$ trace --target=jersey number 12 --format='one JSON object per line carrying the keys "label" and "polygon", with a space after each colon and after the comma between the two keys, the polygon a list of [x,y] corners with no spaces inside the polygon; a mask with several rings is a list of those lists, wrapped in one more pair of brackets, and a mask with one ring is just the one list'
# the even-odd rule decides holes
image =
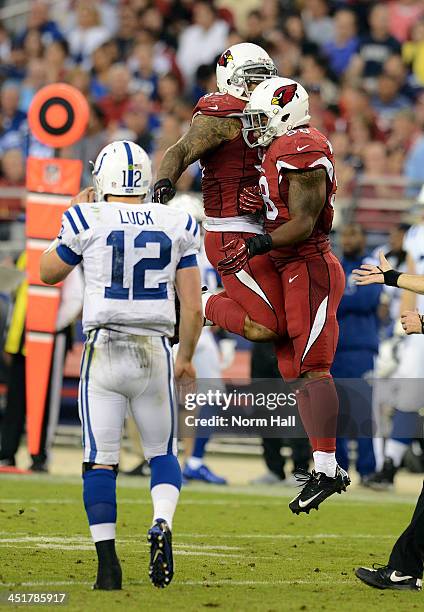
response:
{"label": "jersey number 12", "polygon": [[[134,300],[155,300],[167,298],[167,282],[159,282],[156,287],[151,288],[145,287],[145,276],[146,270],[163,270],[171,261],[171,253],[172,243],[169,237],[163,231],[143,231],[134,238],[133,247],[138,248],[146,247],[147,244],[160,244],[159,257],[145,257],[135,264],[133,269],[132,296]],[[106,245],[112,247],[112,266],[111,285],[105,288],[104,297],[110,299],[128,300],[130,289],[123,286],[124,274],[125,246],[125,234],[123,230],[113,231],[108,235]]]}

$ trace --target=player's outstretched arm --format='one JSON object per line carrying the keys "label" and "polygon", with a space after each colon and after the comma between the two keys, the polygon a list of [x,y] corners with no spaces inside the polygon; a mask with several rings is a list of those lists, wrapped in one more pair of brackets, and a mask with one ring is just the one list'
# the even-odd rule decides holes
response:
{"label": "player's outstretched arm", "polygon": [[40,259],[40,277],[43,282],[49,285],[53,285],[65,279],[75,266],[65,263],[59,256],[56,251],[56,246],[60,243],[56,239],[49,248],[42,255]]}
{"label": "player's outstretched arm", "polygon": [[180,303],[179,347],[175,362],[175,377],[179,379],[184,377],[195,378],[195,371],[191,362],[203,325],[203,317],[201,303],[201,286],[199,269],[196,267],[188,267],[177,270],[176,277],[176,287]]}
{"label": "player's outstretched arm", "polygon": [[160,164],[157,175],[157,181],[154,187],[154,201],[165,203],[175,195],[175,184],[188,166],[198,160],[209,151],[214,149],[224,142],[234,139],[240,134],[241,124],[237,118],[222,118],[198,114],[194,119],[188,131],[181,137],[179,141],[169,148],[165,153]]}
{"label": "player's outstretched arm", "polygon": [[380,252],[379,257],[381,265],[377,266],[370,264],[362,264],[361,268],[353,270],[353,277],[357,285],[366,285],[378,283],[409,290],[420,294],[424,294],[424,275],[409,274],[398,272],[392,268],[382,252]]}

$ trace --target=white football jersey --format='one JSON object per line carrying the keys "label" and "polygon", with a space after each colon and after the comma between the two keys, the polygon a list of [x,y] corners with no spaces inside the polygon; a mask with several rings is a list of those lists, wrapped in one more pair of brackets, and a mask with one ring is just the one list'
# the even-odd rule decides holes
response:
{"label": "white football jersey", "polygon": [[[424,273],[424,224],[418,224],[412,226],[405,235],[403,243],[403,248],[410,254],[413,259],[415,264],[416,274],[423,275]],[[424,312],[424,295],[417,295],[416,305],[420,313]]]}
{"label": "white football jersey", "polygon": [[132,204],[103,201],[76,205],[64,212],[57,253],[65,262],[74,265],[83,260],[85,286],[83,313],[83,327],[85,333],[99,327],[141,335],[173,335],[175,322],[175,290],[174,285],[177,268],[197,266],[196,256],[200,245],[200,232],[197,222],[185,212],[156,203]]}

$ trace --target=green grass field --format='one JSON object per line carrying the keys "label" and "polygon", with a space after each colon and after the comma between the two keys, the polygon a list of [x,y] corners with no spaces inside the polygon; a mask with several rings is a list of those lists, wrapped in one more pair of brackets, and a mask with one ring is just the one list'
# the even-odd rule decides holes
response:
{"label": "green grass field", "polygon": [[[261,491],[231,488],[225,489],[185,487],[174,525],[174,543],[176,570],[173,582],[167,589],[158,590],[151,586],[147,576],[148,556],[146,534],[151,518],[149,493],[144,481],[120,478],[118,490],[118,549],[124,574],[124,589],[120,592],[100,592],[91,590],[96,571],[95,552],[91,542],[81,499],[81,484],[77,478],[2,476],[0,482],[0,579],[2,592],[66,592],[70,595],[65,610],[173,610],[197,611],[210,608],[234,612],[249,611],[274,612],[296,610],[404,611],[424,608],[422,593],[380,591],[367,588],[354,577],[353,570],[358,565],[385,562],[394,539],[408,522],[413,506],[413,499],[354,492],[332,498],[317,512],[297,517],[288,512],[287,503],[292,492],[272,489]],[[19,608],[8,604],[5,609]]]}

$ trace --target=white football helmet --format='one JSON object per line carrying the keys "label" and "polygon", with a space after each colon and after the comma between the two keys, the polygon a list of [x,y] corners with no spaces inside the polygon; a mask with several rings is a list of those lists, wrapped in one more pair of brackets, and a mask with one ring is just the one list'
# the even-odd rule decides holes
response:
{"label": "white football helmet", "polygon": [[243,128],[243,136],[249,147],[268,146],[274,138],[278,137],[295,128],[309,123],[310,119],[309,110],[309,98],[308,94],[302,85],[290,79],[279,77],[274,77],[259,84],[252,93],[249,101],[244,110],[248,125]]}
{"label": "white football helmet", "polygon": [[184,211],[191,215],[197,222],[201,224],[205,219],[205,215],[202,201],[200,197],[191,193],[185,193],[183,194],[178,194],[169,202],[168,206],[172,208],[176,208]]}
{"label": "white football helmet", "polygon": [[94,163],[92,173],[97,202],[103,200],[106,195],[125,196],[146,196],[151,186],[152,180],[152,172],[150,159],[142,147],[130,141],[116,141],[102,148]]}
{"label": "white football helmet", "polygon": [[226,93],[243,100],[249,100],[251,94],[247,84],[254,82],[258,83],[277,75],[277,70],[271,58],[266,51],[256,44],[250,43],[240,43],[232,46],[222,53],[217,63],[216,70],[217,85],[219,92]]}

